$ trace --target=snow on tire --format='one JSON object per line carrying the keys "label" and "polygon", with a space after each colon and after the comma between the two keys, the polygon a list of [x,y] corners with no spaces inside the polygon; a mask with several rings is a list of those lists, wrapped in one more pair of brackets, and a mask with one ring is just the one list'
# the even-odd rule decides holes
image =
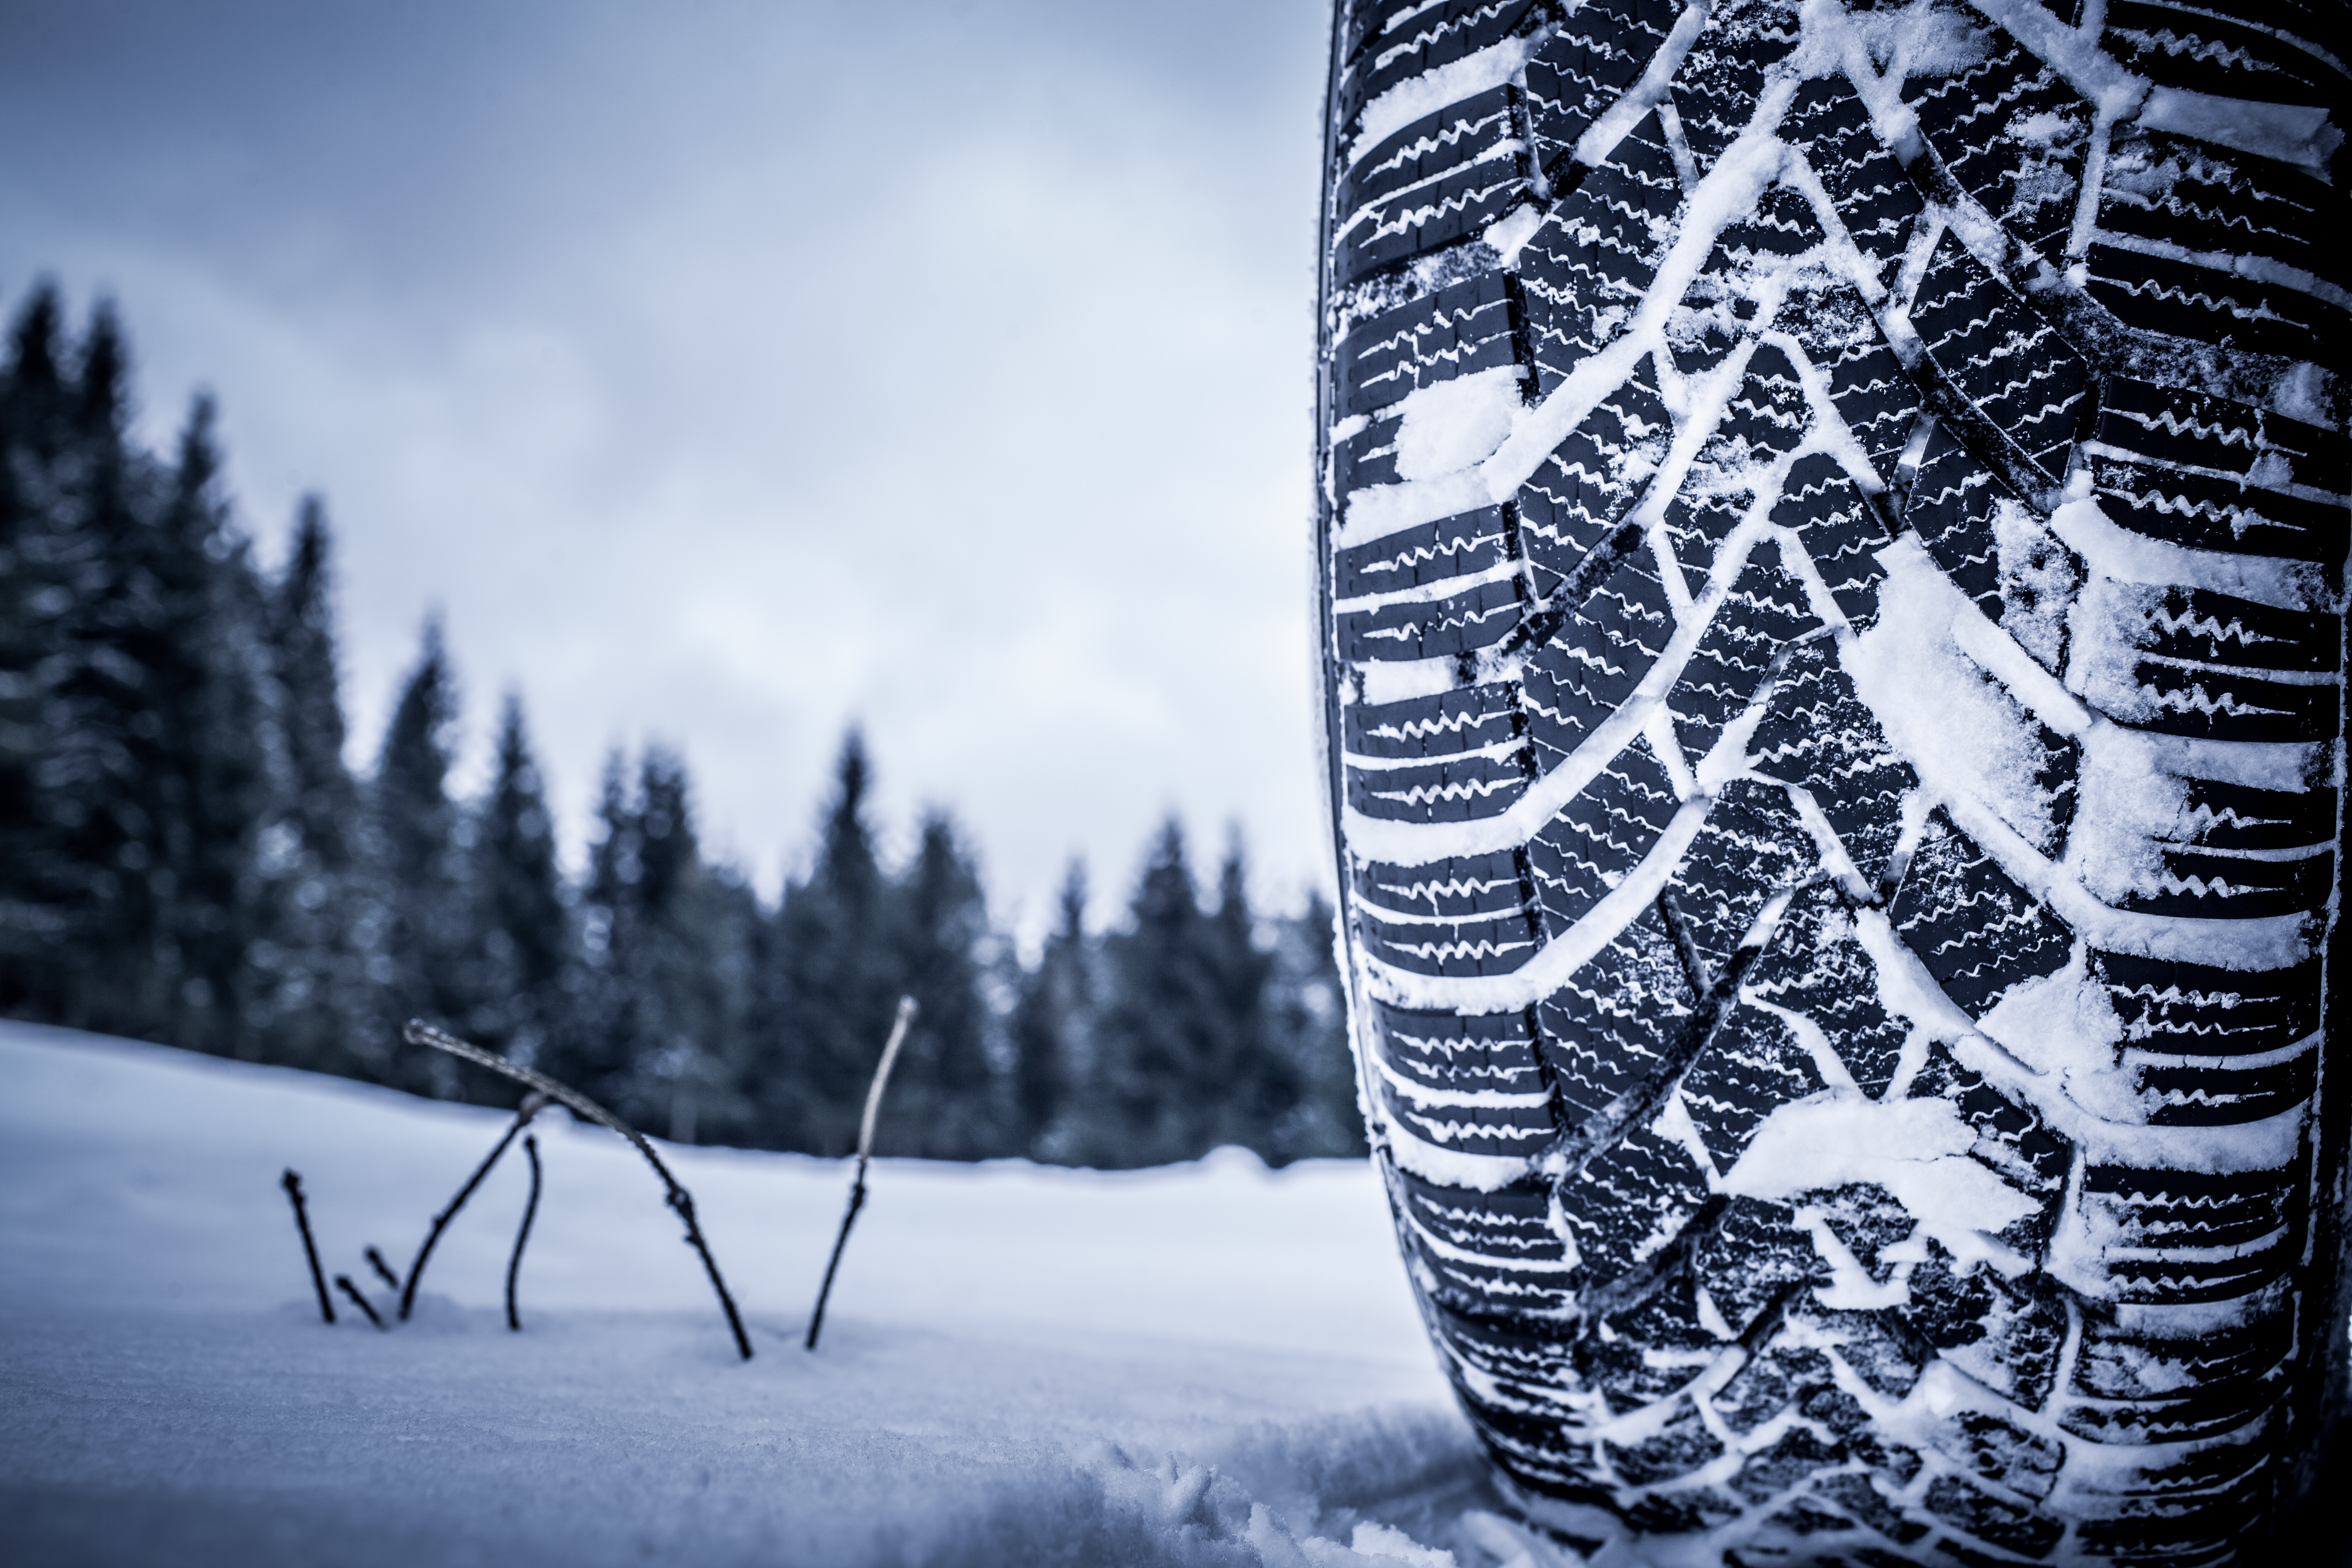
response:
{"label": "snow on tire", "polygon": [[2352,342],[2330,106],[2351,86],[2323,42],[2339,5],[1991,0],[1872,9],[1825,0],[1339,0],[1328,106],[1318,456],[1328,731],[1361,1090],[1409,1269],[1454,1384],[1502,1474],[1533,1515],[1574,1540],[1681,1534],[1701,1561],[2217,1563],[2293,1505],[2343,1398],[2345,1096],[2324,1093],[2321,1044],[2339,831],[2347,459],[2341,376]]}

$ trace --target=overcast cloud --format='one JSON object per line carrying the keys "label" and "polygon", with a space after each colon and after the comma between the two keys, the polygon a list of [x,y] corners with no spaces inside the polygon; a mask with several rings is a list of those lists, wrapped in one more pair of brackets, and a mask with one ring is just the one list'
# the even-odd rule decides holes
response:
{"label": "overcast cloud", "polygon": [[468,781],[479,778],[499,691],[521,689],[576,853],[605,749],[659,739],[688,757],[707,839],[769,888],[803,853],[843,724],[862,720],[883,777],[882,812],[902,832],[919,802],[946,805],[972,830],[1001,905],[1034,925],[1068,853],[1094,863],[1098,920],[1115,916],[1155,819],[1178,809],[1207,860],[1233,818],[1247,832],[1261,896],[1286,904],[1328,876],[1312,757],[1307,531],[1316,158],[1325,10],[1309,0],[1160,5],[9,5],[0,7],[0,281],[11,310],[37,276],[57,277],[79,314],[100,292],[117,299],[138,353],[142,432],[167,441],[198,385],[218,395],[243,521],[276,561],[298,495],[323,491],[341,540],[347,708],[366,764],[429,605],[440,605],[468,694]]}

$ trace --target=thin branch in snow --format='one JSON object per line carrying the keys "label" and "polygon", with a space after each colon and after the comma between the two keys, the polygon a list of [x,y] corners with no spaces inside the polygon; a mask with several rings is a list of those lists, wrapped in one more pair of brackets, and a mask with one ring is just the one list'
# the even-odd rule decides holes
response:
{"label": "thin branch in snow", "polygon": [[379,1331],[388,1331],[388,1327],[377,1310],[347,1274],[337,1274],[334,1283]]}
{"label": "thin branch in snow", "polygon": [[541,1169],[535,1135],[525,1135],[524,1147],[530,1170],[530,1187],[506,1275],[506,1311],[510,1331],[520,1331],[520,1326],[517,1305],[517,1284],[520,1266],[539,1202],[541,1184]]}
{"label": "thin branch in snow", "polygon": [[492,1070],[539,1091],[581,1116],[605,1126],[625,1137],[646,1160],[664,1184],[668,1204],[686,1224],[686,1241],[697,1251],[719,1298],[741,1358],[751,1360],[753,1352],[735,1305],[698,1225],[690,1194],[674,1178],[647,1141],[634,1129],[588,1098],[546,1076],[451,1036],[419,1019],[412,1019],[403,1032],[409,1043],[431,1047]]}
{"label": "thin branch in snow", "polygon": [[320,1265],[308,1217],[305,1199],[299,1173],[288,1167],[283,1173],[280,1184],[289,1195],[316,1291],[323,1321],[330,1325],[336,1323],[336,1316]]}
{"label": "thin branch in snow", "polygon": [[919,1008],[911,995],[902,995],[894,1024],[869,1089],[861,1121],[856,1173],[847,1206],[825,1273],[812,1318],[804,1348],[813,1352],[816,1347],[826,1303],[850,1231],[866,1196],[866,1178],[878,1108],[899,1047]]}
{"label": "thin branch in snow", "polygon": [[402,1280],[393,1270],[377,1247],[370,1245],[363,1257],[376,1274],[393,1291],[399,1292],[402,1289]]}
{"label": "thin branch in snow", "polygon": [[440,1236],[519,1133],[551,1097],[537,1090],[525,1096],[511,1124],[449,1203],[432,1221],[428,1234],[409,1270],[405,1285],[400,1288],[399,1320],[405,1322],[411,1315],[415,1291],[430,1255]]}

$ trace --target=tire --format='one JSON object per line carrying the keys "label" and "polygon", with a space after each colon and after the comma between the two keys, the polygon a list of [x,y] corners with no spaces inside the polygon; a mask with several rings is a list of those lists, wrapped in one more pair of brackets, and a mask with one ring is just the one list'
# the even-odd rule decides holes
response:
{"label": "tire", "polygon": [[2337,878],[2347,471],[2343,184],[2329,182],[2342,5],[2215,0],[2228,15],[2142,0],[1874,11],[1819,1],[1339,0],[1327,105],[1317,456],[1327,737],[1360,1092],[1409,1273],[1452,1384],[1516,1501],[1571,1542],[1677,1536],[1675,1562],[2215,1563],[2276,1525],[2308,1483],[2345,1394],[2345,1095],[2323,1093],[2322,1020]]}

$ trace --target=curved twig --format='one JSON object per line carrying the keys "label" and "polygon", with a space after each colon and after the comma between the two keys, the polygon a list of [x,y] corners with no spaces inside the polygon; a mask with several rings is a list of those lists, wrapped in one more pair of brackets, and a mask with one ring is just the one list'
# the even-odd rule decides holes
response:
{"label": "curved twig", "polygon": [[919,1008],[912,995],[902,995],[892,1028],[869,1088],[861,1121],[856,1172],[847,1206],[831,1254],[810,1324],[804,1348],[813,1352],[816,1347],[827,1301],[851,1229],[866,1198],[866,1178],[879,1105],[898,1051]]}
{"label": "curved twig", "polygon": [[506,1311],[510,1331],[520,1331],[520,1326],[517,1306],[517,1284],[520,1266],[531,1227],[541,1188],[541,1169],[535,1135],[525,1135],[524,1147],[530,1169],[530,1184],[529,1195],[510,1258],[506,1279]]}
{"label": "curved twig", "polygon": [[580,1115],[621,1134],[643,1155],[664,1184],[667,1202],[686,1224],[686,1241],[698,1252],[719,1300],[742,1360],[752,1359],[752,1349],[735,1305],[698,1225],[690,1194],[677,1182],[646,1139],[620,1119],[568,1086],[450,1035],[419,1019],[412,1019],[403,1033],[411,1044],[431,1047],[480,1066],[540,1091]]}
{"label": "curved twig", "polygon": [[[432,1221],[427,1234],[404,1283],[393,1281],[400,1292],[398,1320],[404,1322],[410,1318],[415,1292],[427,1261],[442,1233],[485,1178],[517,1135],[551,1099],[541,1091],[534,1090],[525,1096],[511,1124],[449,1203]],[[379,1266],[389,1280],[392,1277]]]}

